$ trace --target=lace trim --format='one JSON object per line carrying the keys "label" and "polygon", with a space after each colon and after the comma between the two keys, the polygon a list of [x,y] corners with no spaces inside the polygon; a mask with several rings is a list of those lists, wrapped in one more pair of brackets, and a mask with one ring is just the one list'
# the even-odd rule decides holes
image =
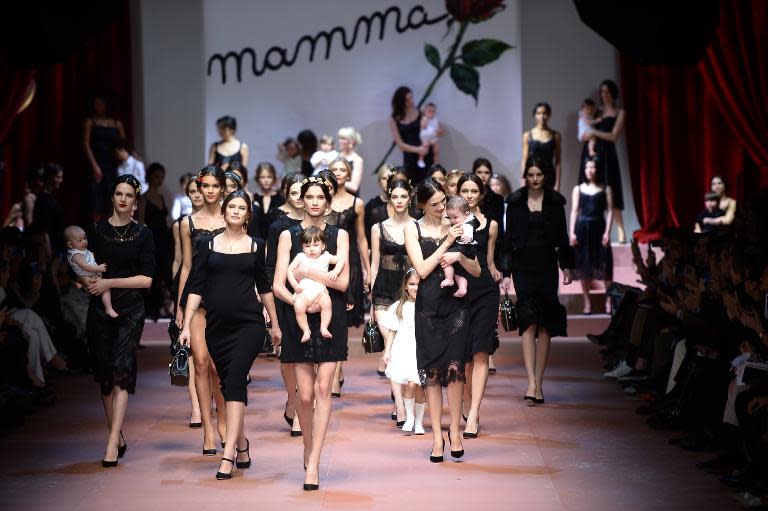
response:
{"label": "lace trim", "polygon": [[450,383],[458,381],[462,382],[466,382],[465,367],[465,363],[461,361],[453,360],[448,362],[446,367],[439,368],[419,369],[420,382],[423,387],[432,384],[439,384],[442,386],[446,386]]}
{"label": "lace trim", "polygon": [[102,239],[108,242],[121,244],[124,243],[134,241],[141,232],[143,226],[133,221],[125,234],[125,235],[121,237],[114,231],[114,227],[106,221],[107,225],[99,225],[97,230]]}
{"label": "lace trim", "polygon": [[404,246],[404,239],[400,240],[395,239],[387,230],[382,223],[379,224],[382,237],[387,241],[396,244],[400,246]]}

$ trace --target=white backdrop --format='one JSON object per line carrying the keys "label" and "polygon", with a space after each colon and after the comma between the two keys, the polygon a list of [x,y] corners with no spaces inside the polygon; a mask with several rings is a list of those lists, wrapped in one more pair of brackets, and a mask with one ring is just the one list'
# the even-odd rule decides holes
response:
{"label": "white backdrop", "polygon": [[[327,133],[335,136],[341,126],[354,126],[362,135],[364,143],[357,149],[366,161],[366,175],[370,175],[392,141],[387,122],[391,112],[390,101],[394,90],[401,85],[410,86],[417,101],[436,72],[424,58],[424,43],[436,45],[444,59],[457,28],[444,39],[446,24],[428,25],[398,33],[393,15],[387,20],[384,38],[379,40],[379,24],[374,22],[370,42],[365,45],[363,33],[359,34],[357,43],[349,52],[343,48],[337,35],[333,43],[329,59],[325,60],[325,43],[319,43],[313,62],[309,62],[307,45],[303,48],[293,66],[264,72],[261,76],[253,76],[248,55],[243,60],[242,81],[237,81],[235,60],[228,61],[226,68],[227,82],[222,84],[220,63],[212,63],[212,74],[205,77],[205,132],[207,146],[217,139],[215,120],[222,115],[234,115],[238,121],[238,137],[250,146],[250,168],[262,159],[276,163],[276,144],[308,127],[318,136]],[[485,37],[497,38],[517,47],[506,52],[496,62],[480,68],[479,102],[459,91],[445,74],[429,99],[437,104],[439,117],[447,133],[441,140],[441,162],[448,168],[468,168],[475,157],[487,156],[497,169],[507,172],[519,166],[521,126],[521,68],[518,1],[507,0],[507,9],[488,22],[470,26],[464,40]],[[397,5],[403,14],[403,26],[408,13],[420,4],[431,20],[445,13],[444,0],[400,0],[391,2],[342,0],[287,0],[266,3],[247,0],[203,0],[204,43],[202,72],[206,73],[211,55],[252,48],[256,55],[257,69],[262,70],[265,53],[273,46],[286,47],[289,58],[302,35],[313,36],[341,25],[350,36],[358,19]],[[375,178],[364,179],[362,196],[368,198],[376,193]],[[389,159],[390,163],[401,164],[403,154],[395,149]],[[416,13],[413,20],[421,20],[423,15]]]}

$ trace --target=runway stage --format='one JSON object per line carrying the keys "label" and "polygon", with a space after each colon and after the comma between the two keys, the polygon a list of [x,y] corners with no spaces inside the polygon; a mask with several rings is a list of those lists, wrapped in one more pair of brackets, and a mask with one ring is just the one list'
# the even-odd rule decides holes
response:
{"label": "runway stage", "polygon": [[[131,511],[149,510],[284,509],[385,509],[390,511],[448,509],[603,510],[722,509],[736,504],[716,480],[692,467],[709,454],[692,454],[666,444],[669,435],[651,431],[633,411],[640,402],[625,399],[617,385],[602,380],[597,348],[581,337],[554,342],[544,389],[547,405],[528,409],[521,400],[525,382],[518,338],[504,338],[496,359],[499,373],[490,377],[482,413],[479,439],[464,440],[465,458],[433,465],[428,460],[432,436],[404,436],[389,418],[391,407],[387,382],[375,374],[375,359],[360,352],[358,334],[350,335],[351,359],[346,365],[343,397],[336,400],[321,465],[320,492],[302,492],[302,439],[290,438],[282,414],[285,397],[275,359],[260,357],[253,366],[246,420],[253,464],[250,470],[236,470],[231,481],[214,480],[220,457],[202,457],[202,432],[188,428],[188,400],[185,389],[169,387],[167,372],[167,344],[153,341],[141,352],[137,394],[131,397],[125,433],[129,448],[116,469],[102,469],[100,463],[106,434],[97,387],[88,376],[68,376],[57,382],[58,403],[29,417],[25,427],[0,441],[0,504],[2,509]],[[144,338],[161,338],[162,325],[151,325]]]}

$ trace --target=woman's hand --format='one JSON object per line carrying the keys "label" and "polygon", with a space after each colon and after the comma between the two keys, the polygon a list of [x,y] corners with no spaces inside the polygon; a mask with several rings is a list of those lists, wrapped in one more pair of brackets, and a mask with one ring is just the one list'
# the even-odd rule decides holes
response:
{"label": "woman's hand", "polygon": [[179,341],[183,347],[189,347],[191,342],[191,335],[190,330],[188,325],[186,325],[182,330],[179,336]]}
{"label": "woman's hand", "polygon": [[572,247],[574,247],[578,244],[578,240],[575,234],[571,234],[569,238],[569,242]]}
{"label": "woman's hand", "polygon": [[389,363],[391,359],[391,354],[389,350],[385,350],[382,356],[382,362],[383,360],[385,366],[387,366]]}
{"label": "woman's hand", "polygon": [[458,263],[461,258],[461,253],[457,252],[446,252],[440,257],[439,261],[442,268]]}
{"label": "woman's hand", "polygon": [[448,237],[452,243],[457,239],[462,237],[463,235],[463,230],[461,225],[454,225],[449,228],[448,233]]}
{"label": "woman's hand", "polygon": [[417,154],[422,157],[426,156],[428,154],[429,150],[428,146],[420,146],[416,152],[416,154]]}
{"label": "woman's hand", "polygon": [[563,277],[563,284],[565,285],[569,285],[572,283],[573,279],[573,274],[571,269],[564,269],[563,271],[562,269]]}
{"label": "woman's hand", "polygon": [[92,167],[93,180],[97,183],[101,182],[103,178],[103,173],[101,169],[98,164],[94,163]]}
{"label": "woman's hand", "polygon": [[100,296],[106,291],[110,289],[110,279],[106,279],[93,277],[89,277],[87,289],[89,293],[95,296]]}
{"label": "woman's hand", "polygon": [[610,243],[610,237],[608,233],[605,233],[602,238],[602,243],[604,247],[608,247]]}
{"label": "woman's hand", "polygon": [[504,277],[501,282],[500,287],[500,292],[509,294],[508,293],[512,292],[512,286],[513,288],[512,279],[509,277]]}
{"label": "woman's hand", "polygon": [[272,344],[276,347],[280,345],[282,341],[282,334],[281,330],[277,324],[273,324],[269,331],[271,335],[272,339]]}
{"label": "woman's hand", "polygon": [[489,265],[489,270],[492,277],[495,282],[501,282],[503,277],[502,273],[498,271],[494,264],[490,264],[492,265]]}

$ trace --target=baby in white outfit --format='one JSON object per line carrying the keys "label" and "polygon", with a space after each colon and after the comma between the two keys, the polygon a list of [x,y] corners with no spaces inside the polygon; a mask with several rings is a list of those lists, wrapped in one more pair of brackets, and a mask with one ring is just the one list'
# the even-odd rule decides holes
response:
{"label": "baby in white outfit", "polygon": [[[78,226],[68,226],[64,231],[64,236],[67,241],[68,251],[67,259],[70,266],[77,277],[77,281],[84,286],[89,285],[88,278],[93,277],[100,278],[102,273],[107,271],[106,264],[96,265],[95,256],[91,251],[87,250],[88,242],[85,231]],[[117,318],[118,314],[112,306],[110,290],[106,290],[101,296],[102,301],[107,315],[113,318]]]}
{"label": "baby in white outfit", "polygon": [[[429,102],[425,107],[421,117],[420,138],[423,146],[431,146],[433,153],[433,162],[436,163],[439,161],[439,145],[438,138],[440,135],[440,126],[436,111],[436,104]],[[421,168],[425,167],[424,157],[420,155],[417,165]]]}
{"label": "baby in white outfit", "polygon": [[336,280],[343,269],[344,263],[343,259],[326,251],[325,232],[317,227],[312,226],[304,230],[300,237],[302,244],[302,252],[297,255],[288,267],[287,278],[294,291],[293,299],[296,318],[298,324],[303,333],[301,342],[309,342],[311,334],[308,321],[307,313],[313,313],[320,312],[320,334],[326,338],[333,337],[328,328],[332,315],[332,302],[325,285],[304,276],[301,281],[297,281],[294,272],[300,263],[304,263],[311,267],[328,273],[330,264],[336,265],[329,273],[330,280]]}

